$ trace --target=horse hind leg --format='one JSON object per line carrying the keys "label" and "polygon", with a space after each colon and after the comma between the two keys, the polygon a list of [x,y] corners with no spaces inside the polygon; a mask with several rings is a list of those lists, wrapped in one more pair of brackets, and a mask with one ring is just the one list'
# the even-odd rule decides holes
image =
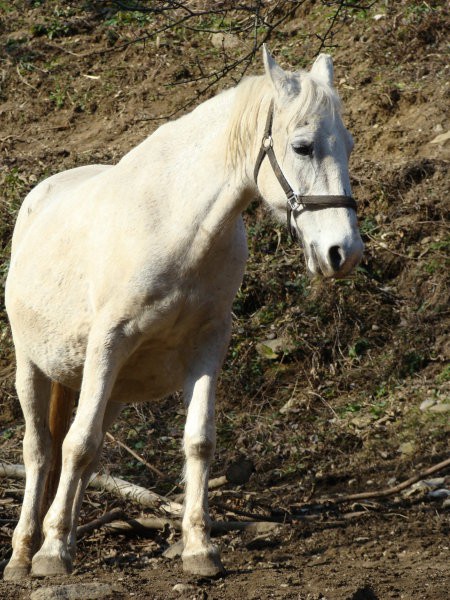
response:
{"label": "horse hind leg", "polygon": [[16,359],[17,363],[16,380],[16,387],[25,421],[25,432],[23,442],[23,456],[26,473],[26,482],[23,502],[19,521],[15,529],[12,542],[13,552],[10,560],[5,568],[3,576],[5,580],[17,580],[26,577],[30,571],[32,558],[41,543],[42,529],[42,505],[46,481],[51,462],[51,435],[48,423],[48,410],[50,398],[50,381],[37,368],[20,349],[16,347]]}

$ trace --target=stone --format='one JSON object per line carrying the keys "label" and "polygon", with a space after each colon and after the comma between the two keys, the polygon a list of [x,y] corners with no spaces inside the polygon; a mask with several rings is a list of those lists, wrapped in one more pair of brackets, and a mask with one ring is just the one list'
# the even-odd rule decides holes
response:
{"label": "stone", "polygon": [[421,411],[425,411],[429,409],[435,404],[436,404],[436,400],[431,398],[427,398],[429,399],[426,399],[421,403],[419,408],[420,408]]}
{"label": "stone", "polygon": [[415,452],[415,446],[413,442],[405,442],[400,445],[399,450],[400,453],[406,455],[413,455]]}
{"label": "stone", "polygon": [[443,499],[450,498],[450,490],[443,488],[439,489],[438,489],[428,492],[427,496],[431,498]]}
{"label": "stone", "polygon": [[284,354],[288,354],[292,352],[295,348],[295,344],[289,338],[285,337],[280,337],[273,339],[267,339],[257,344],[256,347],[257,352],[264,358],[271,360],[275,360]]}
{"label": "stone", "polygon": [[370,415],[361,415],[363,416],[358,416],[351,419],[351,425],[352,423],[355,427],[359,429],[363,429],[367,427],[371,424],[373,419]]}
{"label": "stone", "polygon": [[180,557],[183,551],[183,542],[184,541],[180,540],[173,544],[163,552],[163,557],[171,559],[175,558]]}
{"label": "stone", "polygon": [[446,403],[442,402],[443,403],[436,403],[435,405],[431,406],[429,410],[434,413],[445,413],[450,411],[450,403]]}
{"label": "stone", "polygon": [[242,458],[229,465],[225,473],[227,481],[237,485],[242,485],[248,482],[253,472],[255,472],[255,468],[254,464],[250,459]]}
{"label": "stone", "polygon": [[446,132],[438,135],[429,142],[431,144],[444,144],[448,141],[450,140],[450,130]]}
{"label": "stone", "polygon": [[178,583],[173,586],[172,590],[181,594],[189,593],[195,591],[196,587],[194,585],[185,583]]}

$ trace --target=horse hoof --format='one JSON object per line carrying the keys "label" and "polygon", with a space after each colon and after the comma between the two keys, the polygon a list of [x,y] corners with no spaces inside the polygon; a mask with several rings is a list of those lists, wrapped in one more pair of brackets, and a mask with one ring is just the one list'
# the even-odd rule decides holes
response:
{"label": "horse hoof", "polygon": [[30,573],[30,569],[31,565],[29,562],[24,563],[19,561],[11,560],[6,566],[3,573],[3,579],[6,581],[16,581],[24,579],[28,577]]}
{"label": "horse hoof", "polygon": [[70,556],[63,557],[51,555],[42,555],[39,553],[33,556],[31,574],[35,577],[41,577],[65,575],[71,574],[72,569],[72,562]]}
{"label": "horse hoof", "polygon": [[208,551],[182,556],[183,566],[184,572],[203,577],[217,577],[226,573],[217,551]]}

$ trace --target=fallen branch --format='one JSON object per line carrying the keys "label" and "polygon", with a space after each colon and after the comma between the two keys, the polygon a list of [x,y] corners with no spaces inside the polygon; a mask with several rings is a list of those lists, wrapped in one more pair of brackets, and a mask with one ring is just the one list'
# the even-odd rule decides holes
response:
{"label": "fallen branch", "polygon": [[145,488],[128,482],[119,478],[108,475],[93,474],[88,486],[98,489],[103,489],[108,491],[123,499],[131,500],[146,508],[155,508],[172,515],[180,515],[182,510],[182,505],[178,503],[174,502],[167,498],[159,495]]}
{"label": "fallen branch", "polygon": [[[131,500],[146,508],[156,508],[173,515],[181,515],[182,505],[167,498],[144,488],[115,477],[107,475],[93,474],[89,486],[98,489],[104,489],[122,498]],[[434,465],[412,477],[392,487],[377,491],[357,493],[335,497],[317,499],[316,504],[338,504],[346,502],[386,497],[398,493],[430,475],[450,466],[450,457]],[[9,477],[15,479],[25,479],[25,470],[22,464],[11,464],[0,462],[0,477]],[[249,516],[249,512],[235,510],[234,512],[243,516]],[[224,506],[226,510],[230,509]]]}
{"label": "fallen branch", "polygon": [[80,537],[89,533],[115,520],[123,518],[124,514],[122,509],[118,509],[116,508],[104,514],[100,517],[93,520],[81,526],[77,527],[77,537]]}
{"label": "fallen branch", "polygon": [[221,476],[208,480],[208,489],[210,490],[214,490],[219,488],[229,483],[229,481],[225,474]]}
{"label": "fallen branch", "polygon": [[[223,486],[230,482],[226,475],[223,475],[218,477],[210,479],[208,482],[208,490],[212,491],[218,489]],[[182,503],[185,497],[185,493],[183,491],[172,498],[176,502]]]}
{"label": "fallen branch", "polygon": [[[132,519],[122,519],[106,523],[105,527],[108,531],[118,533],[143,533],[158,530],[164,530],[167,526],[180,532],[181,528],[181,521],[174,519],[147,517],[139,517]],[[211,525],[211,534],[218,534],[233,531],[247,531],[259,535],[271,532],[277,530],[283,523],[278,523],[262,521],[214,521]]]}
{"label": "fallen branch", "polygon": [[[121,498],[135,502],[141,506],[147,508],[155,508],[172,515],[180,515],[182,510],[182,505],[145,488],[128,482],[116,477],[94,473],[91,478],[89,483],[89,487],[108,491]],[[17,464],[11,464],[0,462],[0,477],[7,477],[15,479],[25,479],[25,470],[23,465]]]}
{"label": "fallen branch", "polygon": [[364,492],[328,498],[321,498],[317,500],[317,503],[327,503],[338,504],[351,501],[363,500],[375,498],[381,498],[393,495],[409,487],[415,483],[449,466],[450,466],[450,458],[449,458],[441,462],[394,486],[386,489],[369,492]]}
{"label": "fallen branch", "polygon": [[[114,442],[127,451],[133,457],[144,465],[150,470],[159,476],[162,480],[167,480],[167,476],[158,469],[146,461],[144,458],[123,442],[114,437],[114,436],[107,431],[106,436],[110,441]],[[224,475],[219,477],[211,479],[208,483],[208,489],[212,490],[216,489],[225,485],[228,481],[227,477]],[[175,482],[176,486],[181,489],[183,487]],[[184,492],[180,497],[184,498]]]}
{"label": "fallen branch", "polygon": [[0,477],[15,479],[25,479],[25,467],[20,464],[12,464],[0,462]]}

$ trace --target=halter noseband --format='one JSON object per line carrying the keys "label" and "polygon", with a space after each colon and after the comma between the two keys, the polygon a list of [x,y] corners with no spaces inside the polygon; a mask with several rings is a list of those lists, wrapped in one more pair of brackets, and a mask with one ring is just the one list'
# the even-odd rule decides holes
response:
{"label": "halter noseband", "polygon": [[290,186],[279,165],[273,149],[272,128],[274,105],[273,99],[270,105],[261,146],[256,162],[254,172],[254,179],[256,184],[258,175],[263,160],[267,154],[273,170],[287,198],[287,227],[292,240],[295,241],[295,232],[291,223],[291,217],[292,213],[299,209],[308,210],[317,210],[334,207],[345,207],[354,209],[356,212],[357,206],[356,202],[351,196],[341,195],[311,195],[307,196],[296,194]]}

